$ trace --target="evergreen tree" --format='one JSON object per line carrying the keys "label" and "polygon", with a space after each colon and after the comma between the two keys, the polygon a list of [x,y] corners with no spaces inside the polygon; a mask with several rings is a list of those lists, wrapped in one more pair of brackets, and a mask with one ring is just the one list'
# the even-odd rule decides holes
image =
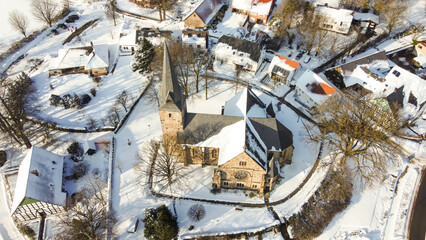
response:
{"label": "evergreen tree", "polygon": [[142,74],[150,71],[150,63],[153,61],[155,54],[153,46],[151,42],[145,38],[144,37],[141,43],[140,43],[137,51],[135,52],[134,59],[132,66],[132,69],[135,73],[136,71]]}
{"label": "evergreen tree", "polygon": [[144,234],[147,239],[160,240],[169,240],[174,239],[177,235],[179,230],[176,217],[173,216],[170,211],[164,204],[156,208],[147,209],[145,213],[145,220],[144,218],[145,227]]}

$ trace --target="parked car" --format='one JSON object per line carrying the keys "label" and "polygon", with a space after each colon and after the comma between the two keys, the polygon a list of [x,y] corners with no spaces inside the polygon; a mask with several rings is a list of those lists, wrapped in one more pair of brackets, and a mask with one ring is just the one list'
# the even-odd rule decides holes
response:
{"label": "parked car", "polygon": [[75,20],[68,18],[64,21],[67,23],[74,23],[75,21]]}
{"label": "parked car", "polygon": [[304,63],[308,63],[311,59],[311,56],[307,56],[306,58],[305,56]]}
{"label": "parked car", "polygon": [[299,53],[296,57],[296,58],[294,59],[299,60],[302,58],[303,54],[301,53]]}
{"label": "parked car", "polygon": [[74,20],[78,20],[79,18],[79,16],[75,14],[73,15],[71,15],[67,18]]}
{"label": "parked car", "polygon": [[56,28],[63,29],[67,29],[67,25],[66,25],[62,23],[57,25],[59,26]]}

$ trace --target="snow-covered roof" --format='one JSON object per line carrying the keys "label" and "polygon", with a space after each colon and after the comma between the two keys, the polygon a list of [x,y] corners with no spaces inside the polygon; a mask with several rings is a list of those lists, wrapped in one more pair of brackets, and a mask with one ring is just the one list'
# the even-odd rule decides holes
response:
{"label": "snow-covered roof", "polygon": [[297,87],[312,99],[315,103],[319,104],[323,102],[330,96],[334,94],[336,90],[329,82],[323,79],[316,74],[312,71],[308,69],[297,79],[296,83],[296,87]]}
{"label": "snow-covered roof", "polygon": [[108,45],[106,44],[99,45],[82,47],[63,49],[58,50],[58,57],[51,59],[50,65],[49,69],[63,69],[83,67],[87,69],[102,68],[109,66]]}
{"label": "snow-covered roof", "polygon": [[354,11],[346,9],[329,7],[324,5],[318,5],[315,11],[316,11],[323,16],[325,16],[329,18],[337,19],[342,22],[352,22]]}
{"label": "snow-covered roof", "polygon": [[266,117],[266,111],[264,103],[248,88],[246,88],[241,91],[237,93],[234,97],[227,101],[226,101],[224,109],[224,115],[230,116],[249,117]]}
{"label": "snow-covered roof", "polygon": [[414,60],[420,64],[422,68],[426,68],[426,55],[421,55],[419,56],[414,58]]}
{"label": "snow-covered roof", "polygon": [[238,9],[259,15],[268,15],[270,11],[272,6],[273,0],[233,0],[231,6],[231,8]]}
{"label": "snow-covered roof", "polygon": [[299,63],[293,60],[291,60],[277,54],[275,54],[269,66],[268,72],[272,72],[275,66],[277,66],[287,71],[294,71],[298,68],[299,64]]}
{"label": "snow-covered roof", "polygon": [[[219,40],[218,43],[215,48],[215,55],[218,56],[232,56],[234,52],[230,50],[238,50],[236,51],[247,53],[249,58],[257,63],[262,55],[262,50],[259,44],[257,43],[246,40],[223,35]],[[243,63],[247,61],[246,59],[242,58],[241,61]]]}
{"label": "snow-covered roof", "polygon": [[122,33],[122,36],[120,38],[120,45],[123,46],[136,46],[138,44],[137,41],[137,34],[136,30],[132,30],[128,33]]}
{"label": "snow-covered roof", "polygon": [[[358,66],[349,77],[344,79],[345,84],[347,87],[358,84],[364,88],[373,92],[373,96],[377,98],[383,97],[387,97],[399,91],[404,91],[398,95],[402,95],[402,104],[404,107],[402,110],[413,116],[417,111],[422,103],[426,100],[425,91],[426,93],[426,82],[416,75],[398,66],[394,66],[384,75],[375,74],[369,71],[368,65],[366,66]],[[410,95],[417,99],[417,106],[413,105],[407,105]]]}
{"label": "snow-covered roof", "polygon": [[108,46],[107,44],[103,44],[101,45],[97,45],[93,46],[93,52],[89,55],[90,59],[85,68],[88,69],[104,68],[108,68],[109,66],[109,59]]}
{"label": "snow-covered roof", "polygon": [[190,44],[205,45],[208,37],[208,31],[191,31],[185,30],[183,31],[182,32],[182,42],[186,44]]}
{"label": "snow-covered roof", "polygon": [[35,200],[62,206],[65,206],[66,197],[66,193],[62,191],[63,163],[64,157],[50,152],[46,150],[33,146],[29,151],[21,163],[19,169],[18,177],[15,190],[11,212],[13,214],[25,198],[29,198]]}
{"label": "snow-covered roof", "polygon": [[348,62],[342,65],[335,67],[340,69],[343,76],[347,76],[351,74],[355,70],[357,66],[362,65],[370,65],[371,67],[376,66],[373,68],[377,68],[380,72],[382,68],[384,71],[385,69],[389,70],[390,68],[389,62],[385,51],[379,51],[361,58]]}
{"label": "snow-covered roof", "polygon": [[222,5],[222,0],[203,0],[195,9],[194,11],[189,13],[184,19],[185,20],[189,17],[195,12],[205,24],[208,24],[212,18],[213,18]]}
{"label": "snow-covered roof", "polygon": [[87,140],[83,142],[83,147],[84,153],[88,153],[86,152],[91,149],[96,150],[96,146],[94,142],[90,140]]}
{"label": "snow-covered roof", "polygon": [[378,24],[379,22],[379,16],[372,13],[365,13],[355,12],[353,16],[354,21],[355,20],[362,21],[371,21]]}

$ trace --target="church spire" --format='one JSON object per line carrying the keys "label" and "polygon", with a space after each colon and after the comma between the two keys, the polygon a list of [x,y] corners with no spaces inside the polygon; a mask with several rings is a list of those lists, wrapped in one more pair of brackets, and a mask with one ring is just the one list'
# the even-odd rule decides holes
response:
{"label": "church spire", "polygon": [[166,43],[164,43],[163,71],[162,74],[162,83],[160,89],[160,94],[161,100],[160,107],[166,105],[173,104],[177,106],[181,111],[182,109],[184,100],[182,94],[175,72],[171,57]]}

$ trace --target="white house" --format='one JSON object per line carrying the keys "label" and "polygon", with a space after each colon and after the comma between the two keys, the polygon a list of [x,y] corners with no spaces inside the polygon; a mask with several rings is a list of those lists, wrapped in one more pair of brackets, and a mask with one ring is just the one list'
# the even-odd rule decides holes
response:
{"label": "white house", "polygon": [[260,24],[266,24],[268,20],[268,18],[271,12],[274,0],[233,0],[231,4],[232,11],[235,12],[241,13],[249,16],[250,23],[251,22],[252,22]]}
{"label": "white house", "polygon": [[295,89],[295,99],[297,102],[310,109],[315,107],[317,105],[322,103],[335,94],[337,90],[332,84],[325,80],[320,77],[312,71],[308,69],[296,80]]}
{"label": "white house", "polygon": [[293,77],[297,70],[299,66],[299,63],[293,60],[284,57],[277,54],[275,54],[269,66],[268,73],[269,73],[271,78],[279,82],[281,82],[289,86],[291,81],[293,80]]}
{"label": "white house", "polygon": [[194,49],[196,49],[199,51],[204,51],[208,50],[208,35],[209,35],[208,31],[187,30],[186,30],[182,30],[182,43],[190,46]]}
{"label": "white house", "polygon": [[131,30],[130,32],[126,33],[121,33],[120,36],[119,45],[120,55],[129,55],[133,54],[136,50],[138,46],[138,42],[139,42],[137,38],[137,34],[136,30]]}
{"label": "white house", "polygon": [[50,62],[49,71],[49,76],[58,75],[64,75],[78,73],[85,73],[89,74],[93,76],[106,75],[108,74],[109,64],[109,47],[106,43],[101,45],[97,45],[64,49],[59,49],[57,58],[52,58]]}
{"label": "white house", "polygon": [[352,23],[354,12],[355,11],[350,10],[330,7],[323,5],[318,5],[315,10],[315,14],[319,14],[325,18],[325,20],[321,25],[320,27],[326,30],[333,31],[338,32],[336,33],[348,34]]}
{"label": "white house", "polygon": [[21,221],[33,219],[40,217],[41,214],[51,215],[63,211],[66,204],[66,192],[62,191],[63,175],[63,165],[64,157],[58,155],[37,147],[33,146],[29,151],[20,165],[11,211],[11,215]]}
{"label": "white house", "polygon": [[219,39],[219,40],[214,50],[214,53],[216,60],[222,63],[231,64],[235,65],[235,69],[240,68],[253,72],[257,72],[257,71],[264,59],[265,54],[265,50],[261,48],[259,44],[254,42],[249,41],[224,35]]}

